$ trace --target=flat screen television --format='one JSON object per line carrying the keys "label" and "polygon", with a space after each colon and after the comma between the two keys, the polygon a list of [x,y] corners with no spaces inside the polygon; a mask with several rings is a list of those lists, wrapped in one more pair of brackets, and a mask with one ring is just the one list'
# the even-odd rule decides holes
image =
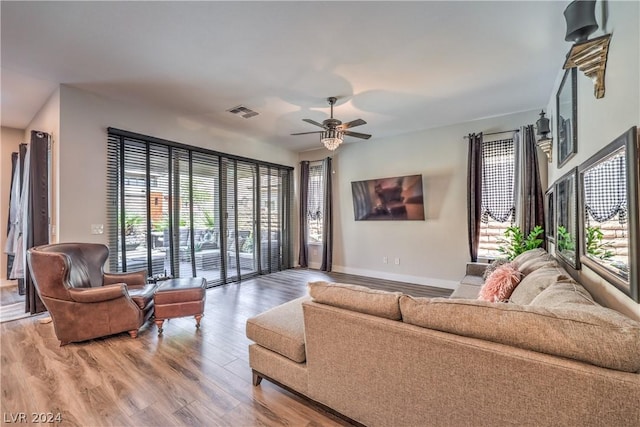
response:
{"label": "flat screen television", "polygon": [[355,221],[372,220],[425,220],[423,197],[422,175],[410,175],[398,177],[384,178],[351,182],[352,188]]}

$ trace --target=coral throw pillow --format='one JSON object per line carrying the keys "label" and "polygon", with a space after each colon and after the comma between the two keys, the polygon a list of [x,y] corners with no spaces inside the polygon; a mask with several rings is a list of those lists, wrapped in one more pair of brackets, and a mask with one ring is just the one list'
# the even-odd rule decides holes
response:
{"label": "coral throw pillow", "polygon": [[478,299],[491,302],[500,302],[507,301],[516,287],[520,282],[522,274],[518,269],[516,263],[511,262],[502,265],[498,267],[490,274],[481,288]]}

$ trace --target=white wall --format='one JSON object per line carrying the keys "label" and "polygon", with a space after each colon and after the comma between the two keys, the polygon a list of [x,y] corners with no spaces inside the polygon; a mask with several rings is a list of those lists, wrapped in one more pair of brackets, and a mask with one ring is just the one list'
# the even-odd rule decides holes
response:
{"label": "white wall", "polygon": [[19,151],[19,144],[25,142],[24,137],[24,130],[5,127],[2,127],[0,139],[1,143],[0,152],[0,225],[1,229],[0,234],[0,255],[1,259],[0,264],[0,283],[4,283],[7,276],[7,257],[4,251],[6,243],[6,226],[8,219],[8,210],[11,186],[12,158],[11,153]]}
{"label": "white wall", "polygon": [[[640,20],[640,3],[635,2],[610,1],[603,4],[608,11],[606,19],[602,12],[603,2],[596,3],[596,17],[601,27],[591,38],[608,33],[612,34],[609,50],[605,79],[605,97],[597,100],[594,95],[594,87],[591,80],[578,71],[577,92],[578,110],[577,154],[559,170],[555,161],[557,150],[557,136],[554,136],[554,164],[549,166],[548,179],[550,184],[574,167],[579,165],[624,132],[634,125],[640,125],[640,33],[638,24]],[[579,275],[582,282],[599,302],[640,319],[640,305],[635,303],[616,288],[603,280],[587,267],[583,266]],[[555,128],[555,95],[564,71],[559,70],[554,91],[551,95],[548,106],[549,115]],[[567,52],[571,48],[567,42]]]}
{"label": "white wall", "polygon": [[[492,132],[516,129],[523,125],[536,123],[539,109],[505,116],[464,123],[391,138],[360,141],[345,144],[332,154],[334,161],[334,270],[376,277],[451,288],[455,287],[464,275],[469,256],[467,232],[467,140],[463,137],[473,132]],[[355,221],[354,217],[351,186],[352,181],[407,175],[422,174],[426,221]],[[300,160],[319,160],[330,154],[326,149],[301,153]],[[400,265],[394,265],[395,258],[400,258]],[[387,257],[389,263],[383,264],[383,257]]]}
{"label": "white wall", "polygon": [[159,109],[124,104],[64,85],[60,87],[60,116],[61,126],[58,144],[58,175],[59,203],[58,240],[62,242],[76,241],[108,243],[107,235],[91,235],[91,224],[107,224],[106,205],[107,128],[112,127],[230,154],[291,166],[296,164],[298,154],[205,125],[178,113]]}

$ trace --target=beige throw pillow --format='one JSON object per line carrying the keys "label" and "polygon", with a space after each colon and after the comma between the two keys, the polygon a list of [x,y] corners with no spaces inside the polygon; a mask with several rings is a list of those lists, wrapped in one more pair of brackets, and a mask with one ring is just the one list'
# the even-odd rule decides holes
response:
{"label": "beige throw pillow", "polygon": [[541,248],[536,248],[522,253],[514,258],[513,261],[519,264],[526,262],[533,259],[544,257],[549,253]]}
{"label": "beige throw pillow", "polygon": [[550,308],[555,307],[563,307],[569,304],[578,304],[594,306],[598,305],[586,289],[581,285],[573,281],[557,282],[547,288],[534,298],[530,305]]}
{"label": "beige throw pillow", "polygon": [[555,259],[552,255],[547,254],[543,256],[529,259],[521,262],[517,264],[519,269],[525,276],[531,273],[540,268],[549,267],[559,267],[559,265]]}
{"label": "beige throw pillow", "polygon": [[325,304],[393,320],[401,320],[399,304],[399,299],[402,293],[398,292],[390,292],[371,289],[363,286],[348,284],[330,283],[322,281],[308,283],[309,293],[315,302]]}
{"label": "beige throw pillow", "polygon": [[559,282],[567,282],[574,283],[573,279],[562,269],[558,267],[547,266],[541,267],[524,276],[517,287],[515,288],[510,297],[510,302],[515,304],[526,305],[531,303],[535,297],[548,287]]}

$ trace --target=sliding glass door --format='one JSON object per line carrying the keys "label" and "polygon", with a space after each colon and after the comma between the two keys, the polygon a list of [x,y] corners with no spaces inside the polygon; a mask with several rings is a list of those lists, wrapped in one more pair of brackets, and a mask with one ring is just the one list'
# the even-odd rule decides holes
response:
{"label": "sliding glass door", "polygon": [[224,278],[222,274],[222,260],[223,254],[220,248],[221,243],[220,234],[221,223],[220,206],[220,157],[200,153],[193,153],[193,169],[192,173],[193,179],[192,187],[194,238],[194,258],[195,276],[206,277],[208,281],[218,282]]}
{"label": "sliding glass door", "polygon": [[238,158],[195,148],[110,129],[108,144],[108,209],[111,271],[130,271],[145,269],[152,275],[158,277],[205,277],[210,285],[236,281],[257,274],[291,268],[289,225],[290,221],[291,168],[275,165],[266,165],[250,159]]}
{"label": "sliding glass door", "polygon": [[225,184],[226,193],[225,204],[225,209],[227,245],[227,277],[233,279],[257,272],[255,253],[253,242],[256,235],[256,165],[235,160],[224,160],[223,165],[223,173],[226,179]]}

